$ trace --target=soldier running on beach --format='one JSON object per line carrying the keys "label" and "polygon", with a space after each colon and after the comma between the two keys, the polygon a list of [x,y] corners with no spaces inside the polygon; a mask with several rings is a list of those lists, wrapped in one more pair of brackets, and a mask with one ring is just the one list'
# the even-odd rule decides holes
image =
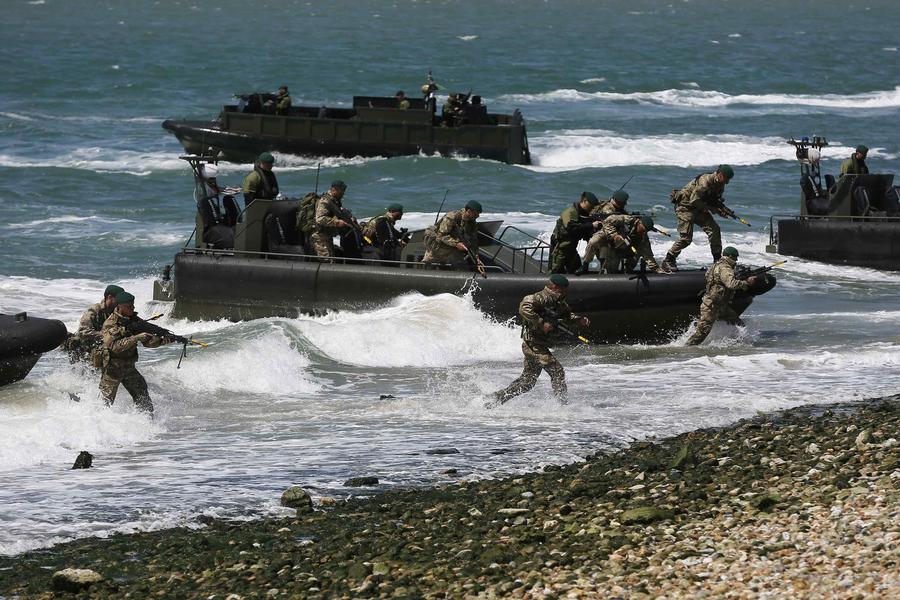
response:
{"label": "soldier running on beach", "polygon": [[723,319],[732,324],[743,326],[743,322],[730,305],[736,291],[746,291],[755,285],[757,281],[757,276],[750,276],[745,280],[738,279],[735,275],[734,271],[739,254],[736,248],[730,246],[723,249],[722,258],[713,265],[706,274],[707,286],[701,302],[700,316],[694,332],[687,341],[687,345],[698,345],[704,341],[709,334],[714,324],[719,319]]}
{"label": "soldier running on beach", "polygon": [[63,348],[67,351],[72,362],[89,360],[94,352],[100,350],[102,346],[102,326],[109,316],[114,312],[116,305],[116,295],[124,290],[118,285],[109,285],[105,288],[101,302],[91,305],[83,314],[79,322],[79,327],[75,334],[70,335],[63,344]]}
{"label": "soldier running on beach", "polygon": [[563,367],[553,355],[550,349],[558,332],[560,324],[577,323],[586,328],[590,323],[587,317],[581,317],[573,314],[566,300],[569,282],[563,274],[552,274],[545,289],[524,297],[519,306],[519,313],[522,323],[522,349],[524,356],[524,368],[522,374],[506,388],[492,394],[492,399],[486,404],[486,408],[493,408],[531,390],[535,385],[542,370],[546,371],[550,377],[554,395],[562,405],[568,402],[567,386]]}

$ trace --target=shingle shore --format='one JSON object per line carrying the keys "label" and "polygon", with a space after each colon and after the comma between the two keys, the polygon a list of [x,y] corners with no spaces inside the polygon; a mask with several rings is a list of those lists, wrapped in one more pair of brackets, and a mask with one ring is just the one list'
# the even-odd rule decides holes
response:
{"label": "shingle shore", "polygon": [[745,420],[723,429],[697,431],[656,442],[639,442],[620,452],[595,455],[586,461],[516,478],[456,484],[438,488],[384,493],[372,498],[351,500],[291,518],[242,523],[216,522],[201,530],[179,529],[79,541],[0,560],[0,596],[46,598],[69,595],[53,591],[52,574],[64,568],[91,569],[104,578],[76,595],[99,598],[340,598],[344,597],[471,598],[886,598],[900,591],[900,395],[855,403],[795,409]]}

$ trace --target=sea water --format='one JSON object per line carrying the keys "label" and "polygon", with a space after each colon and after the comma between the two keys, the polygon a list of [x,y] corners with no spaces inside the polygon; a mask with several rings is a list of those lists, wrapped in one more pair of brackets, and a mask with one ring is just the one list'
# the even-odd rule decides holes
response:
{"label": "sea water", "polygon": [[[900,10],[895,2],[785,1],[758,3],[712,1],[390,2],[107,2],[11,1],[0,19],[0,65],[0,310],[61,319],[71,330],[109,282],[135,293],[141,314],[163,313],[160,324],[211,343],[179,363],[180,347],[141,350],[140,366],[157,407],[154,421],[136,413],[124,389],[111,410],[98,399],[97,377],[50,351],[24,381],[0,389],[0,553],[12,554],[78,537],[196,524],[200,515],[245,519],[280,513],[277,497],[288,485],[301,485],[315,496],[372,493],[342,486],[349,476],[376,475],[381,489],[452,481],[443,471],[454,467],[462,478],[492,477],[570,461],[638,439],[728,423],[764,410],[896,393],[900,382],[900,273],[829,265],[792,258],[776,272],[780,285],[750,306],[742,328],[719,323],[701,348],[684,347],[687,331],[673,331],[667,344],[563,348],[558,353],[567,371],[572,403],[562,409],[553,402],[545,376],[532,392],[494,411],[483,409],[484,395],[509,383],[522,369],[516,325],[489,319],[466,297],[405,295],[367,311],[241,322],[173,320],[170,306],[152,301],[152,281],[193,231],[192,176],[176,140],[159,126],[165,118],[212,118],[233,94],[289,85],[295,104],[349,106],[352,95],[415,95],[430,68],[443,92],[473,90],[496,112],[524,112],[534,164],[519,167],[462,157],[320,158],[278,157],[276,169],[283,192],[295,197],[313,189],[319,163],[319,190],[336,177],[349,183],[346,203],[360,217],[376,214],[392,201],[405,204],[404,227],[429,225],[446,189],[448,209],[475,198],[485,206],[484,219],[503,219],[547,240],[560,211],[586,189],[606,197],[630,177],[630,210],[653,210],[660,224],[675,227],[668,191],[725,161],[736,168],[725,199],[752,227],[722,220],[724,243],[739,248],[742,261],[762,266],[779,258],[766,253],[770,215],[798,212],[798,170],[788,136],[827,135],[822,171],[834,173],[856,144],[866,143],[873,172],[897,172],[900,65],[894,33]],[[709,247],[700,231],[680,263],[708,265]],[[220,182],[238,186],[250,165],[222,164]],[[81,449],[95,454],[94,469],[69,470]],[[654,251],[659,259],[672,241],[653,234]],[[451,447],[460,454],[427,454],[430,449]]]}

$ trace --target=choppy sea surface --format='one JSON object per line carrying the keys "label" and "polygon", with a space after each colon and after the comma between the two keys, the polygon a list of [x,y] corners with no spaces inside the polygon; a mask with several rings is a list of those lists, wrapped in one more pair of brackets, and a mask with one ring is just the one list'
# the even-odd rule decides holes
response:
{"label": "choppy sea surface", "polygon": [[[372,215],[394,200],[405,204],[410,227],[430,222],[445,190],[450,208],[478,198],[489,215],[547,236],[559,212],[585,189],[606,196],[630,177],[631,209],[655,210],[661,224],[675,226],[667,192],[722,161],[738,172],[725,194],[731,207],[754,226],[723,222],[724,243],[739,247],[742,260],[765,265],[769,217],[798,210],[797,168],[786,137],[825,134],[824,171],[833,173],[857,143],[867,143],[872,171],[896,172],[900,150],[900,58],[896,33],[900,4],[889,1],[551,1],[181,2],[7,1],[0,24],[0,310],[60,318],[71,328],[109,282],[135,292],[143,314],[170,311],[151,300],[152,281],[193,230],[192,179],[176,141],[159,126],[168,117],[212,118],[233,93],[290,86],[295,103],[348,105],[353,94],[415,93],[429,68],[444,91],[475,91],[497,111],[523,110],[535,164],[524,168],[481,160],[432,157],[353,159],[279,157],[276,167],[283,191],[296,197],[311,189],[320,159],[323,181],[338,177],[350,183],[346,201],[357,215]],[[686,348],[686,332],[674,332],[669,344],[562,349],[572,397],[569,407],[555,407],[544,377],[533,392],[493,412],[482,409],[483,395],[508,383],[521,369],[518,332],[512,324],[490,321],[465,298],[408,294],[372,311],[241,323],[161,320],[163,325],[212,343],[177,366],[179,349],[142,350],[140,365],[158,410],[154,422],[134,411],[124,389],[111,411],[99,403],[96,377],[73,366],[56,350],[44,356],[26,380],[0,389],[0,553],[12,554],[78,537],[193,524],[201,514],[244,519],[277,513],[280,491],[297,483],[318,496],[370,492],[342,487],[351,475],[377,475],[383,488],[449,482],[443,471],[453,466],[465,477],[490,477],[578,459],[599,448],[733,421],[762,410],[896,393],[900,384],[900,274],[791,259],[778,274],[780,285],[749,308],[744,329],[718,323],[705,346]],[[709,261],[705,237],[699,232],[681,262],[698,265]],[[249,165],[224,165],[221,182],[238,185]],[[95,469],[68,470],[80,449],[95,454]],[[426,450],[457,447],[455,455],[426,454]],[[658,258],[670,242],[654,238]]]}

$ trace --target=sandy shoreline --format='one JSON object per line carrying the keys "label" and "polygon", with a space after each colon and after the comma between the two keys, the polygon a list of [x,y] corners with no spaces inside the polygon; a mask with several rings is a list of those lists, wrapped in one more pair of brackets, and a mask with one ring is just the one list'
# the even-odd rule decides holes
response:
{"label": "sandy shoreline", "polygon": [[636,443],[625,450],[515,478],[454,484],[437,488],[385,493],[369,499],[356,499],[289,518],[242,523],[216,522],[201,530],[178,529],[77,541],[0,560],[0,597],[52,597],[54,572],[66,568],[91,569],[104,578],[82,592],[92,597],[238,598],[439,597],[805,598],[885,598],[900,587],[900,396],[855,403],[801,408],[745,420],[723,429],[697,431],[658,441]]}

